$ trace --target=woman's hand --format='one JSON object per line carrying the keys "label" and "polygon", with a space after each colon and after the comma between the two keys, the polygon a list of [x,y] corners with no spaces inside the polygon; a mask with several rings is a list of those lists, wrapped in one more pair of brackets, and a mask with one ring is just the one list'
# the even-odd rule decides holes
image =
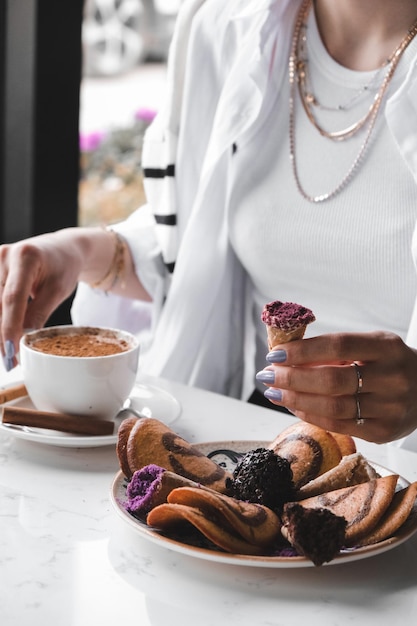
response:
{"label": "woman's hand", "polygon": [[411,433],[417,426],[417,351],[410,348],[396,335],[384,331],[364,334],[332,334],[291,342],[274,348],[266,357],[270,365],[256,375],[256,379],[268,385],[265,395],[275,404],[285,406],[298,417],[331,431],[346,433],[374,442],[382,443],[398,439]]}
{"label": "woman's hand", "polygon": [[7,370],[11,369],[16,363],[19,340],[25,329],[42,327],[56,307],[70,295],[75,288],[83,264],[80,248],[73,242],[68,230],[67,236],[52,234],[43,235],[0,247],[0,304],[1,326],[0,342],[5,364]]}
{"label": "woman's hand", "polygon": [[[7,371],[17,364],[16,357],[20,338],[25,329],[42,328],[55,308],[72,294],[78,282],[83,281],[93,285],[103,285],[103,277],[110,277],[110,281],[105,279],[103,288],[126,297],[151,301],[150,296],[137,277],[129,247],[124,244],[122,248],[123,259],[118,258],[117,245],[118,239],[112,231],[97,227],[87,228],[74,227],[35,237],[9,245],[0,246],[0,347]],[[115,262],[117,258],[116,279],[111,273]]]}

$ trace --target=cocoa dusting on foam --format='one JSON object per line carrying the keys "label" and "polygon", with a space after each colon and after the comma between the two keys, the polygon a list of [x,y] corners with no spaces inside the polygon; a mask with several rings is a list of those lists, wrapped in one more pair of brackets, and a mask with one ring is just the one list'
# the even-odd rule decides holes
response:
{"label": "cocoa dusting on foam", "polygon": [[108,356],[129,350],[130,346],[128,342],[114,335],[95,332],[93,330],[86,332],[63,334],[49,334],[32,340],[28,342],[31,348],[41,352],[58,356],[81,357],[87,357]]}
{"label": "cocoa dusting on foam", "polygon": [[277,300],[269,303],[264,306],[261,317],[262,321],[267,325],[279,328],[284,331],[290,331],[294,329],[314,322],[316,318],[311,310],[301,305],[290,302],[282,302]]}

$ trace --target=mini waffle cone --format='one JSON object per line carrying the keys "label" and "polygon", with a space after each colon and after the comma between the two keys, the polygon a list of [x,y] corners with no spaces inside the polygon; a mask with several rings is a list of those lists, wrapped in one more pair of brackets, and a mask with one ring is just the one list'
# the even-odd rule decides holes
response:
{"label": "mini waffle cone", "polygon": [[302,325],[291,331],[285,331],[277,327],[273,326],[266,326],[267,330],[268,344],[269,350],[272,350],[274,346],[286,343],[295,340],[303,338],[306,329],[306,325]]}

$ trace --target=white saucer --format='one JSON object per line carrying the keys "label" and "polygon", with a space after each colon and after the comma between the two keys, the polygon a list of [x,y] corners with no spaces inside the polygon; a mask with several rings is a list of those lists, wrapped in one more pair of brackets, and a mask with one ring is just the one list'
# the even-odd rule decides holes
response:
{"label": "white saucer", "polygon": [[181,412],[181,406],[178,400],[172,394],[161,388],[148,383],[136,383],[125,406],[128,406],[142,415],[146,417],[152,417],[157,419],[167,425],[175,421],[179,416]]}
{"label": "white saucer", "polygon": [[[167,424],[172,423],[181,414],[181,406],[178,400],[171,394],[159,387],[149,384],[141,384],[137,383],[134,387],[126,405],[146,417],[153,417]],[[17,427],[0,423],[0,431],[19,439],[45,444],[64,447],[98,447],[117,444],[117,433],[109,435],[94,436],[84,435],[75,435],[52,430],[29,427]],[[28,395],[7,403],[11,405],[34,409],[33,405]]]}

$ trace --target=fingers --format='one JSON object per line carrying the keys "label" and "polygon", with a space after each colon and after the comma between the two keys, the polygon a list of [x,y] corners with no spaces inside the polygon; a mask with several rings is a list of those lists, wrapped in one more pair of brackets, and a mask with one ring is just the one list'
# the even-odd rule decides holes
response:
{"label": "fingers", "polygon": [[[305,416],[316,416],[333,421],[339,420],[343,421],[347,420],[354,421],[358,417],[357,396],[353,394],[340,396],[294,392],[294,391],[270,388],[265,391],[265,397],[269,398],[273,403],[290,408],[293,413],[301,413]],[[377,419],[382,415],[387,419],[395,419],[402,408],[400,402],[386,402],[374,394],[360,394],[360,414],[365,419]]]}
{"label": "fingers", "polygon": [[391,359],[395,359],[402,354],[403,344],[401,338],[394,334],[382,331],[370,333],[334,333],[296,341],[275,347],[266,357],[269,363],[279,363],[287,365],[303,365],[331,363],[349,364],[355,361],[373,361],[379,358],[381,354],[381,347],[384,346],[385,354],[389,354]]}
{"label": "fingers", "polygon": [[355,393],[357,386],[357,379],[356,374],[351,365],[343,366],[335,366],[295,367],[281,366],[277,366],[268,368],[262,372],[259,372],[256,377],[258,381],[270,384],[281,389],[289,389],[309,393],[348,394]]}
{"label": "fingers", "polygon": [[16,356],[18,352],[19,341],[25,327],[36,327],[37,323],[43,324],[46,320],[39,312],[32,299],[36,294],[39,287],[41,274],[40,270],[41,266],[39,253],[31,246],[23,244],[14,246],[3,246],[1,253],[1,273],[3,277],[0,286],[1,294],[1,341],[6,369],[11,369],[16,363]]}
{"label": "fingers", "polygon": [[[385,443],[399,438],[412,431],[413,427],[407,428],[400,416],[404,408],[398,403],[379,402],[372,394],[364,394],[334,397],[311,394],[296,394],[290,391],[271,389],[264,393],[274,404],[289,408],[294,415],[303,420],[314,424],[330,431],[344,433],[378,443]],[[359,416],[364,421],[358,422]]]}
{"label": "fingers", "polygon": [[[289,389],[300,392],[319,394],[341,395],[354,394],[358,392],[358,374],[352,362],[347,365],[329,365],[306,367],[270,366],[256,374],[256,380],[280,389]],[[392,363],[360,363],[361,379],[361,392],[371,393],[376,392],[386,397],[390,396],[394,387],[398,394],[405,392],[406,388],[397,371],[392,367]]]}
{"label": "fingers", "polygon": [[298,341],[284,346],[277,346],[267,357],[272,364],[255,377],[269,387],[264,394],[271,402],[285,407],[302,419],[334,431],[343,432],[379,443],[397,439],[407,435],[417,427],[417,353],[406,345],[399,337],[385,332],[331,335]]}
{"label": "fingers", "polygon": [[393,436],[391,421],[383,419],[367,419],[363,425],[359,425],[353,420],[332,420],[319,415],[315,416],[310,414],[306,415],[299,411],[296,416],[304,421],[314,424],[330,432],[337,432],[343,434],[347,434],[354,437],[379,444],[388,443],[405,435],[401,432],[397,437]]}
{"label": "fingers", "polygon": [[0,349],[5,358],[5,365],[9,368],[15,364],[20,338],[26,328],[38,328],[44,325],[52,312],[74,291],[84,262],[85,242],[89,239],[89,235],[77,235],[83,229],[64,229],[55,233],[48,233],[9,245],[0,246],[0,314],[1,318]]}

